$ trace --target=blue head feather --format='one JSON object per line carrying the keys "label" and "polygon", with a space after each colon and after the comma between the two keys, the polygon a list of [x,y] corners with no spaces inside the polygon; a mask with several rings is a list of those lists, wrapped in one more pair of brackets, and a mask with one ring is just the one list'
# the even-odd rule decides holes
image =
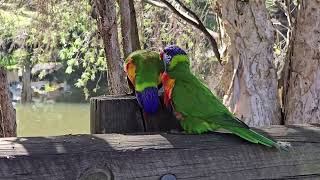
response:
{"label": "blue head feather", "polygon": [[185,51],[176,45],[169,45],[165,47],[163,51],[164,53],[164,57],[163,59],[166,64],[169,64],[172,59],[175,55],[187,55]]}
{"label": "blue head feather", "polygon": [[158,90],[156,87],[147,87],[149,88],[145,88],[142,92],[136,92],[136,97],[140,106],[141,106],[146,113],[153,114],[157,112],[160,102],[159,103]]}

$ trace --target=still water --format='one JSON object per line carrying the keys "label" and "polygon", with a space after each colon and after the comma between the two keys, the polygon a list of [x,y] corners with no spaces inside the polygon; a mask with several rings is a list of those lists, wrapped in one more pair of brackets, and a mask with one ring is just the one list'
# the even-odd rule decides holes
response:
{"label": "still water", "polygon": [[55,135],[76,134],[88,134],[90,131],[90,124],[89,120],[90,114],[89,104],[75,104],[63,103],[43,104],[34,104],[22,105],[18,104],[16,107],[17,119],[17,135],[21,137],[22,136],[51,136]]}

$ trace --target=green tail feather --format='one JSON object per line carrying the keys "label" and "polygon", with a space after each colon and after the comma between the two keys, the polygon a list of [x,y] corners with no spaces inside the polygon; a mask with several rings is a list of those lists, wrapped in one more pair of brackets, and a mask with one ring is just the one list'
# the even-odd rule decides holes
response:
{"label": "green tail feather", "polygon": [[279,142],[276,141],[270,138],[268,138],[256,132],[251,129],[242,128],[234,127],[225,127],[225,129],[233,133],[250,142],[255,143],[259,143],[268,147],[274,147],[280,150],[283,150],[288,151],[288,147],[290,147],[290,145],[285,143]]}

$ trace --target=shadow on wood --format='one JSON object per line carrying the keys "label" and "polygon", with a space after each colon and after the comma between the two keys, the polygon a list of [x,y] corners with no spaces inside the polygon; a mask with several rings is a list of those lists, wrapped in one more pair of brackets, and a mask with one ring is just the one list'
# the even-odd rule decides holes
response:
{"label": "shadow on wood", "polygon": [[91,129],[91,134],[112,133],[125,133],[148,132],[161,132],[169,131],[172,129],[180,129],[180,126],[178,120],[162,106],[159,110],[155,115],[149,115],[147,119],[144,119],[142,110],[139,106],[135,97],[133,96],[103,96],[99,97],[95,97],[90,99],[91,107],[90,113]]}
{"label": "shadow on wood", "polygon": [[291,142],[293,148],[288,152],[280,152],[275,149],[247,142],[231,134],[216,133],[201,135],[176,135],[170,134],[128,135],[114,134],[80,135],[52,137],[17,138],[0,138],[0,179],[39,179],[43,180],[52,179],[66,179],[89,180],[94,178],[130,180],[135,179],[143,180],[152,179],[157,180],[167,174],[172,174],[178,179],[195,179],[199,180],[228,179],[292,179],[296,178],[311,179],[320,179],[320,128],[313,126],[274,126],[260,130],[280,140]]}

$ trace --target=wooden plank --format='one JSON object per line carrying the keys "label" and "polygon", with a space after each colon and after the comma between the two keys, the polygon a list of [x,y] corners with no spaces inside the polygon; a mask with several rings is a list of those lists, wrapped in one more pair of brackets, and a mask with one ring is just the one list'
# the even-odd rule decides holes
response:
{"label": "wooden plank", "polygon": [[154,115],[149,115],[147,119],[143,119],[142,110],[139,106],[134,96],[104,96],[100,97],[91,98],[91,124],[92,134],[103,133],[122,133],[145,132],[158,132],[169,131],[172,129],[180,129],[179,121],[169,112],[162,106],[160,107],[158,112]]}
{"label": "wooden plank", "polygon": [[98,178],[121,179],[157,179],[166,174],[173,174],[178,179],[195,179],[199,180],[210,179],[286,179],[290,178],[307,179],[320,179],[320,128],[313,126],[274,126],[259,130],[273,136],[279,140],[291,142],[293,148],[288,152],[282,152],[259,145],[249,143],[231,134],[217,133],[198,135],[153,134],[145,135],[132,134],[128,135],[114,134],[80,135],[52,137],[12,138],[0,138],[0,179],[90,179],[91,174]]}

